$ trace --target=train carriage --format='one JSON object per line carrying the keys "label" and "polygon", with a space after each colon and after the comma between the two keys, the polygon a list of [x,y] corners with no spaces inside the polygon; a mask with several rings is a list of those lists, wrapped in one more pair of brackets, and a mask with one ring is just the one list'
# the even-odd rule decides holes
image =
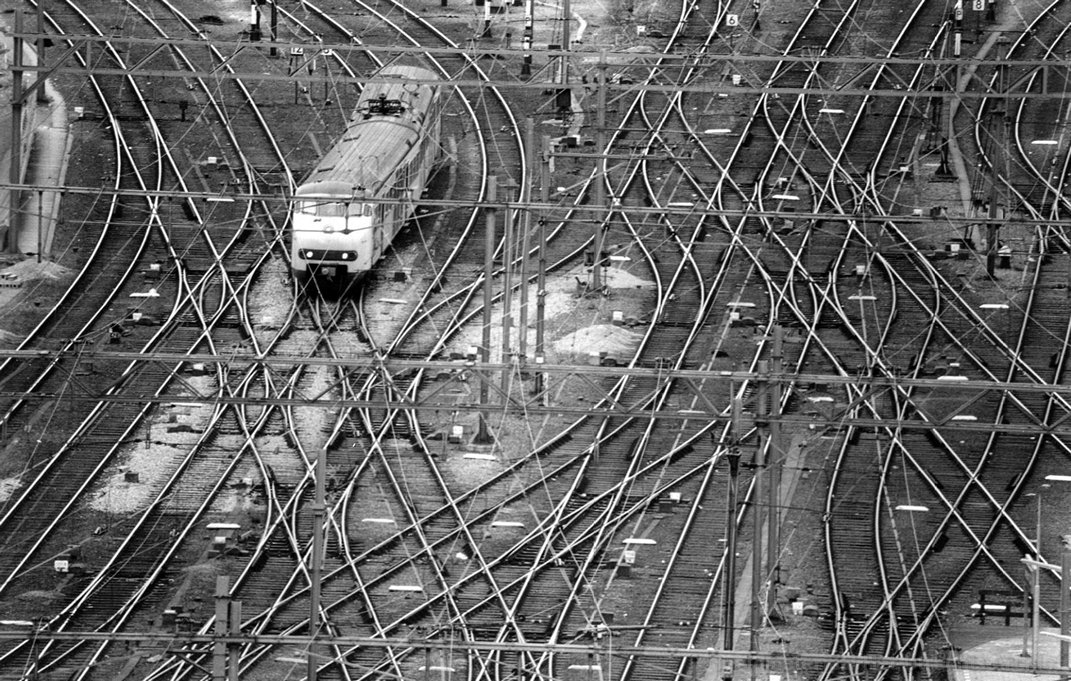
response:
{"label": "train carriage", "polygon": [[419,66],[393,65],[382,68],[364,88],[343,137],[326,153],[295,192],[290,216],[292,237],[291,251],[293,272],[301,282],[318,275],[341,281],[361,277],[381,258],[411,214],[441,156],[442,93],[435,73]]}

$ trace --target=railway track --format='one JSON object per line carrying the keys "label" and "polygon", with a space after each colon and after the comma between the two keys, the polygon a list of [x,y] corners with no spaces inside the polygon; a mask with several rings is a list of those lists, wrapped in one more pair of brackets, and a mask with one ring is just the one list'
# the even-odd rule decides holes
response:
{"label": "railway track", "polygon": [[[956,400],[955,389],[902,390],[883,400],[866,399],[861,384],[870,376],[932,376],[1052,384],[1062,377],[1067,329],[1061,306],[1066,237],[1055,228],[1028,235],[1019,294],[958,285],[955,261],[935,261],[893,217],[909,206],[910,172],[944,153],[942,98],[919,95],[941,74],[889,65],[866,75],[873,89],[903,84],[905,98],[876,97],[708,102],[696,94],[642,92],[614,99],[621,123],[597,152],[622,160],[577,173],[566,146],[554,147],[559,171],[536,174],[539,134],[525,131],[515,103],[493,87],[455,88],[450,97],[452,167],[435,189],[486,204],[494,190],[515,204],[569,183],[558,208],[537,216],[502,209],[489,252],[479,209],[423,216],[400,238],[388,260],[353,297],[289,287],[280,194],[344,124],[356,90],[340,82],[317,87],[183,80],[191,89],[160,96],[144,78],[102,78],[98,92],[115,134],[116,196],[98,251],[79,279],[94,282],[93,319],[49,318],[23,347],[58,337],[83,345],[110,339],[149,352],[459,359],[450,375],[299,368],[286,375],[215,368],[96,366],[121,391],[248,397],[249,406],[198,409],[86,407],[72,436],[51,458],[30,460],[39,475],[1,509],[0,530],[20,552],[3,553],[0,597],[27,589],[39,578],[29,569],[94,523],[76,514],[123,456],[157,445],[168,418],[182,420],[190,435],[168,445],[167,476],[151,484],[156,499],[105,530],[97,572],[76,583],[53,627],[111,630],[159,626],[159,612],[183,604],[195,569],[228,576],[228,594],[243,602],[243,633],[320,633],[409,638],[411,647],[306,650],[325,678],[417,677],[435,668],[470,677],[575,677],[577,669],[621,679],[660,679],[700,673],[692,661],[615,655],[612,637],[678,647],[725,646],[748,613],[743,603],[728,622],[724,585],[758,580],[760,599],[776,588],[782,560],[776,541],[734,566],[720,540],[732,525],[742,546],[764,541],[761,519],[785,459],[771,436],[732,431],[731,395],[779,412],[803,410],[810,396],[856,405],[858,415],[895,421],[931,419]],[[1017,559],[1036,552],[1023,502],[1067,446],[1058,439],[964,433],[943,422],[930,430],[831,428],[834,455],[823,516],[831,593],[825,601],[833,652],[916,657],[945,607],[964,609],[980,588],[1022,588]],[[576,385],[548,384],[531,363],[528,287],[578,277],[569,305],[605,315],[622,297],[604,257],[642,274],[644,312],[634,319],[634,347],[594,361],[637,367],[707,370],[718,418],[671,422],[597,415],[528,423],[491,405],[477,419],[399,410],[396,406],[462,375],[493,327],[514,370],[490,391],[518,399],[578,399]],[[382,57],[368,51],[346,57],[322,45],[370,43],[457,49],[459,56],[435,60],[442,74],[493,82],[515,64],[462,55],[483,38],[461,19],[433,26],[434,3],[349,3],[338,9],[306,3],[280,12],[281,34],[316,54],[315,68],[351,79],[376,69]],[[1042,132],[1024,103],[1001,135],[1014,136],[1022,160],[999,159],[985,104],[974,116],[977,152],[1018,211],[1060,220],[1066,156],[1028,146]],[[832,9],[817,2],[778,50],[814,55],[813,66],[787,60],[749,78],[818,91],[851,77],[825,58],[859,49],[881,8],[860,1]],[[111,660],[111,645],[54,644],[34,652],[43,673],[198,678],[212,651],[196,648],[189,658]],[[720,30],[731,15],[753,26],[746,40],[757,40],[765,8],[681,3],[665,52],[688,50],[697,66],[733,39]],[[943,54],[953,25],[943,11],[921,2],[902,16],[881,16],[899,29],[880,43],[885,53]],[[271,64],[253,46],[233,56],[213,52],[207,44],[108,56],[117,66],[152,58],[189,73]],[[1005,395],[979,403],[970,417],[993,423],[1055,423],[1069,406],[1056,397]],[[692,392],[663,379],[630,378],[597,386],[607,398],[700,413]],[[830,396],[823,386],[728,384],[719,369],[769,370],[770,362],[789,371],[860,377],[861,385]],[[123,25],[164,41],[180,33],[207,37],[175,7],[162,3],[151,10],[132,4]],[[134,200],[122,188],[197,190],[222,182],[266,199],[247,203]],[[730,76],[651,56],[627,69],[652,84],[721,82]],[[372,399],[383,407],[357,410],[259,407],[256,398],[310,395]],[[7,366],[25,388],[50,389],[78,370],[77,359]],[[591,641],[590,654],[472,652],[465,643]],[[238,502],[248,504],[242,540],[206,563],[205,527],[233,519]],[[119,303],[143,285],[145,270],[170,309],[147,302],[138,311],[153,324],[134,324]],[[250,643],[239,653],[243,674],[260,677],[278,672],[277,651]],[[743,442],[754,465],[739,476],[741,506],[729,508],[728,454]],[[194,105],[204,145],[176,142],[189,129],[173,116],[179,98]],[[603,105],[608,68],[599,67],[601,81],[573,91],[577,110]],[[1044,11],[1029,34],[1046,36],[1041,58],[1052,58],[1064,38]],[[71,6],[51,17],[57,34],[86,28]],[[20,428],[36,415],[13,403],[2,416],[7,428]],[[310,112],[306,129],[295,134],[283,121],[295,103]],[[888,674],[832,665],[812,674],[826,678]],[[195,604],[185,621],[205,633],[217,623]],[[454,654],[427,653],[426,640],[457,642]],[[326,472],[326,509],[316,505],[317,468]],[[0,661],[9,666],[28,652],[25,644],[6,649]],[[477,447],[457,441],[455,426],[479,432]],[[1042,600],[1052,603],[1056,583],[1046,574]],[[904,505],[927,506],[931,514],[904,516]],[[313,144],[275,138],[282,127]],[[751,207],[801,218],[755,217]],[[841,216],[823,223],[805,216],[816,211]],[[979,307],[1003,293],[1007,308]]]}
{"label": "railway track", "polygon": [[[70,541],[62,537],[94,534],[71,511],[88,501],[88,492],[114,458],[131,456],[131,439],[157,449],[157,456],[167,456],[146,500],[147,507],[128,523],[114,525],[114,546],[89,579],[76,581],[73,596],[53,622],[53,627],[116,630],[133,619],[153,618],[168,596],[156,587],[170,569],[178,574],[204,551],[183,542],[209,516],[242,460],[231,453],[244,447],[225,431],[240,432],[244,415],[209,410],[185,428],[194,436],[162,448],[151,438],[162,436],[163,428],[153,430],[151,408],[112,408],[101,404],[53,459],[52,463],[17,500],[5,518],[20,521],[14,530],[36,538],[35,545],[20,552],[23,561],[9,572],[4,587],[19,589],[20,568],[40,552],[56,552],[55,544]],[[205,348],[213,352],[224,346],[237,351],[252,334],[239,302],[272,250],[250,237],[265,234],[261,228],[242,229],[246,219],[257,217],[254,203],[245,216],[214,207],[207,215],[192,201],[181,203],[181,217],[174,216],[169,203],[165,222],[160,200],[152,200],[142,213],[150,219],[136,234],[144,234],[143,247],[111,294],[118,297],[142,285],[131,276],[152,263],[162,263],[159,289],[175,303],[152,322],[155,334],[143,334],[143,351],[169,350],[183,353]],[[158,102],[145,96],[134,78],[126,79],[117,107],[141,107],[133,125],[116,125],[117,137],[132,169],[157,167],[159,173],[150,186],[141,179],[139,189],[163,188],[173,182],[185,190],[183,163],[171,150],[151,110]],[[74,667],[84,674],[101,662],[106,646],[47,646],[38,652],[41,668]],[[186,378],[175,381],[184,368],[159,367],[148,373],[133,365],[117,375],[116,388],[166,393],[172,382],[190,384]],[[72,3],[49,20],[61,32],[94,23]],[[233,121],[222,129],[232,134],[226,154],[251,178],[254,161],[244,156],[232,132],[242,125]],[[212,88],[200,80],[206,103],[205,114],[227,123],[228,117]],[[155,143],[160,165],[137,156],[145,131]],[[236,219],[234,232],[203,229],[206,222]],[[225,390],[226,376],[219,372],[202,386],[209,391]],[[255,390],[256,377],[244,377],[233,389],[239,393]],[[167,37],[164,26],[143,14],[145,26]],[[71,337],[100,335],[101,324],[85,327]],[[197,67],[180,51],[174,51],[176,62],[192,71]],[[110,86],[98,88],[101,104],[109,107]],[[30,517],[43,524],[40,531],[28,532],[25,524]],[[105,526],[101,543],[112,544],[112,526]],[[126,58],[112,49],[112,57],[122,65]],[[20,653],[21,645],[6,653],[7,660]],[[150,320],[151,307],[136,314]],[[266,149],[278,149],[268,135]],[[137,172],[121,171],[133,181]],[[264,177],[249,180],[253,189]]]}

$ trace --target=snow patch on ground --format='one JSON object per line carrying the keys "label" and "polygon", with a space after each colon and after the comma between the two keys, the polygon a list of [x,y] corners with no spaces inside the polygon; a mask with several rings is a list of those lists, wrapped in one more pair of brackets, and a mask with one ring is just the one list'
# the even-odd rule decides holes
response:
{"label": "snow patch on ground", "polygon": [[250,493],[250,488],[234,488],[222,491],[213,502],[212,510],[217,513],[231,515],[240,512],[251,512],[258,509],[257,501]]}
{"label": "snow patch on ground", "polygon": [[[146,442],[131,448],[125,453],[126,463],[107,475],[101,488],[91,496],[89,504],[95,510],[118,514],[136,511],[150,502],[172,471],[174,466],[182,457],[186,450],[162,443]],[[127,479],[127,473],[136,474],[137,482]]]}
{"label": "snow patch on ground", "polygon": [[621,268],[606,268],[603,273],[603,283],[612,289],[639,288],[655,288],[655,283],[637,276]]}
{"label": "snow patch on ground", "polygon": [[20,593],[14,597],[16,600],[23,601],[51,601],[61,597],[63,594],[58,591],[35,590],[31,590]]}
{"label": "snow patch on ground", "polygon": [[278,343],[276,353],[280,355],[301,355],[308,354],[310,348],[315,346],[321,338],[317,332],[307,329],[295,329]]}
{"label": "snow patch on ground", "polygon": [[278,435],[270,435],[257,438],[257,446],[264,464],[270,468],[278,483],[289,485],[296,485],[304,478],[307,468],[299,453],[292,448],[285,437]]}
{"label": "snow patch on ground", "polygon": [[[0,308],[13,304],[28,289],[32,291],[33,287],[27,285],[35,281],[51,280],[56,281],[69,278],[71,274],[70,270],[58,264],[47,261],[39,262],[31,258],[3,267],[3,261],[0,261],[0,280],[4,285],[0,290]],[[0,347],[14,347],[23,340],[23,336],[0,328]],[[12,309],[13,314],[18,315],[17,309]]]}
{"label": "snow patch on ground", "polygon": [[255,329],[276,330],[282,328],[288,318],[293,307],[293,288],[288,275],[286,265],[281,260],[273,259],[265,264],[263,271],[250,292],[249,303],[250,319]]}
{"label": "snow patch on ground", "polygon": [[[326,406],[294,407],[294,417],[296,428],[306,451],[316,451],[326,445],[328,430],[337,416],[337,410]],[[318,404],[326,404],[329,398],[325,394],[336,381],[335,368],[321,365],[310,368],[306,377],[301,381],[300,388],[302,394],[308,398],[316,397]],[[336,390],[330,390],[331,394],[335,394]]]}
{"label": "snow patch on ground", "polygon": [[38,262],[32,259],[26,259],[0,270],[0,274],[5,280],[13,282],[43,279],[59,280],[68,277],[72,274],[71,270],[56,263],[47,261]]}
{"label": "snow patch on ground", "polygon": [[626,328],[609,324],[601,324],[582,328],[575,332],[568,334],[554,343],[555,350],[562,353],[582,353],[586,355],[593,353],[606,352],[613,356],[626,356],[631,357],[635,352],[643,335]]}
{"label": "snow patch on ground", "polygon": [[[588,271],[582,268],[577,268],[547,280],[545,289],[544,304],[544,316],[548,321],[574,314],[585,300],[582,295],[586,290]],[[614,292],[630,290],[648,290],[654,288],[654,283],[619,268],[607,268],[603,274],[603,284]],[[482,330],[480,321],[466,325],[464,330],[449,343],[448,350],[465,353],[469,347],[482,345]],[[503,306],[501,300],[492,308],[491,323],[491,348],[501,347]],[[529,291],[527,343],[529,352],[533,350],[535,343],[536,298],[534,289]],[[517,344],[521,305],[519,293],[515,293],[510,302],[513,322],[513,345]],[[548,337],[553,335],[556,324],[548,323]],[[563,350],[570,353],[578,350]]]}
{"label": "snow patch on ground", "polygon": [[21,477],[14,477],[4,478],[0,479],[0,502],[7,501],[21,485]]}
{"label": "snow patch on ground", "polygon": [[[148,434],[143,441],[125,448],[118,459],[123,463],[109,467],[98,490],[90,498],[89,504],[93,509],[116,514],[128,513],[141,509],[153,499],[192,445],[199,440],[212,413],[212,404],[179,404],[162,405],[148,427]],[[217,389],[213,375],[186,376],[187,385],[201,395],[213,395]],[[190,395],[190,390],[183,388],[181,394]]]}

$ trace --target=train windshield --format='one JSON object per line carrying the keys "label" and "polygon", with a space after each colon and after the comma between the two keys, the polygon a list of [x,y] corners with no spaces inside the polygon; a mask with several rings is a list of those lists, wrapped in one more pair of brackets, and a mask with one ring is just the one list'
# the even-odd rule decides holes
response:
{"label": "train windshield", "polygon": [[331,201],[322,200],[318,201],[304,201],[300,203],[300,213],[320,217],[341,217],[372,216],[374,211],[374,205],[366,203]]}
{"label": "train windshield", "polygon": [[334,201],[318,200],[320,201],[303,201],[300,205],[300,211],[304,214],[321,217],[341,217],[346,215],[346,203]]}

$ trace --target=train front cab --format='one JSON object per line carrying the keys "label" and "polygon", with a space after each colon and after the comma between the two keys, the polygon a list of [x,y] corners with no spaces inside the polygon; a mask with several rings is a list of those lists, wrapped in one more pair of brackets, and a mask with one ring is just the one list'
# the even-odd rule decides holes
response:
{"label": "train front cab", "polygon": [[291,263],[296,278],[303,283],[314,277],[342,283],[359,277],[370,269],[382,247],[374,244],[379,236],[375,227],[376,206],[349,195],[345,197],[305,194],[299,188],[291,214]]}

